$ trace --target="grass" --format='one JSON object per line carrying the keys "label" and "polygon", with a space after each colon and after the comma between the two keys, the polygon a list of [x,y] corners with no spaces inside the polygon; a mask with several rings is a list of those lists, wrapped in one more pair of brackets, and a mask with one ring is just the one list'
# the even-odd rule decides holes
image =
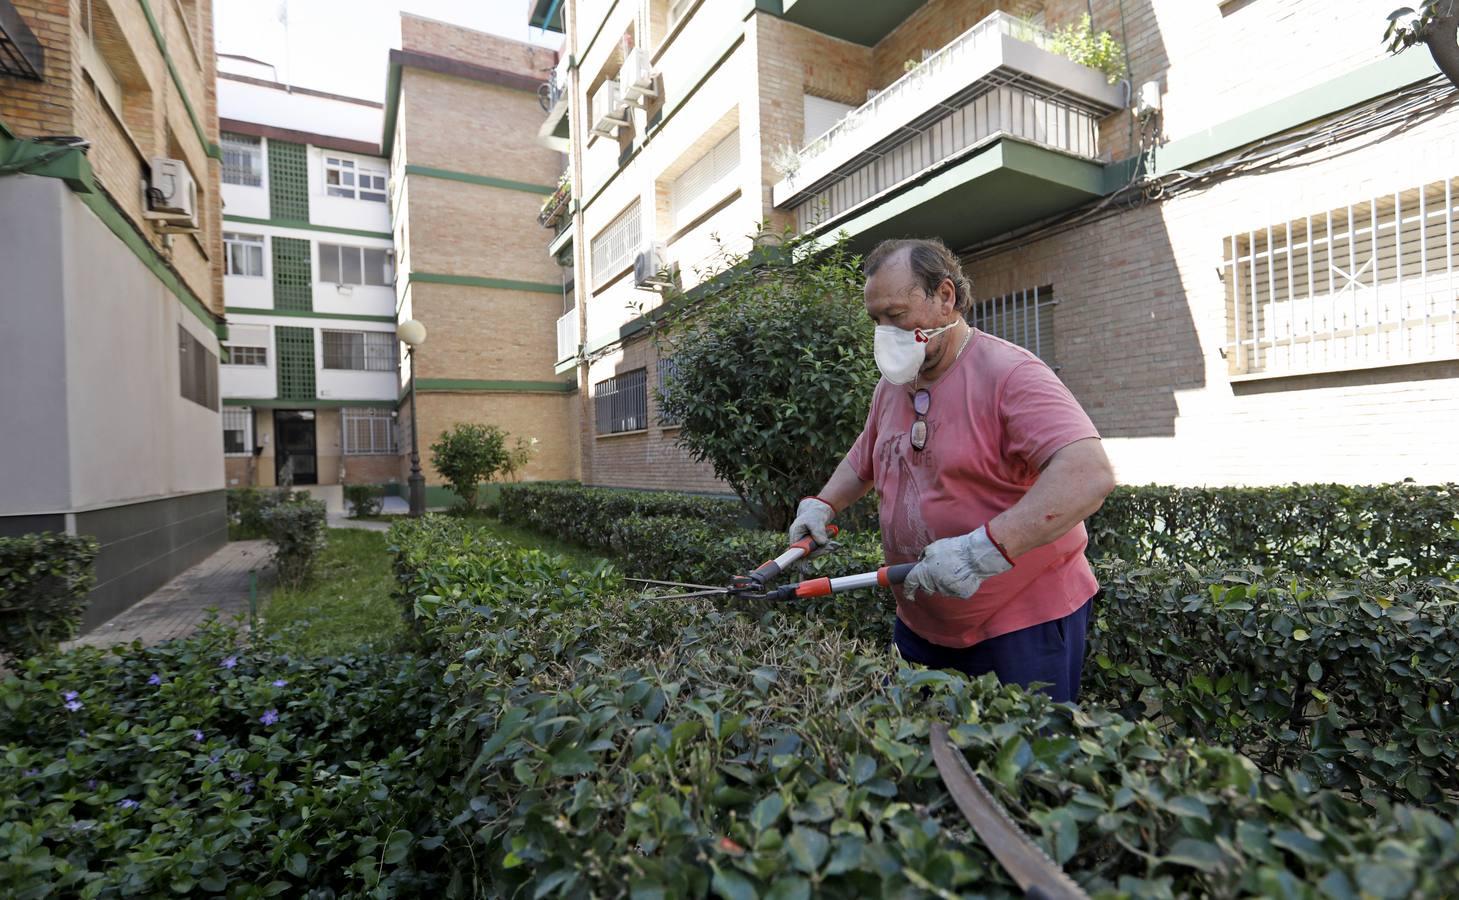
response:
{"label": "grass", "polygon": [[306,587],[293,589],[275,588],[264,608],[265,629],[280,635],[293,652],[311,655],[329,655],[357,651],[363,644],[388,645],[403,635],[402,615],[390,595],[393,581],[385,533],[352,529],[328,529],[328,545],[318,563],[313,581]]}

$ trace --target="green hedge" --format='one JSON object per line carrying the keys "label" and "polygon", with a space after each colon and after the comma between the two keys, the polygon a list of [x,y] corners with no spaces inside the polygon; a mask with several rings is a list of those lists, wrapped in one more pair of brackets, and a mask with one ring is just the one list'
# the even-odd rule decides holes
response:
{"label": "green hedge", "polygon": [[99,546],[93,538],[55,533],[39,533],[0,539],[0,658],[21,659],[55,647],[58,643],[74,636],[87,604],[87,595],[95,581],[92,566]]}
{"label": "green hedge", "polygon": [[1088,522],[1091,558],[1111,557],[1147,565],[1159,562],[1206,567],[1228,565],[1279,566],[1290,571],[1329,576],[1355,576],[1377,571],[1406,576],[1459,575],[1459,485],[1424,486],[1407,482],[1375,486],[1316,484],[1253,488],[1178,488],[1162,486],[1119,487]]}
{"label": "green hedge", "polygon": [[635,491],[590,487],[571,482],[534,482],[502,485],[497,510],[500,520],[565,538],[595,549],[607,549],[609,545],[612,524],[630,516],[683,516],[726,528],[736,527],[744,512],[739,501],[673,492]]}
{"label": "green hedge", "polygon": [[750,617],[706,602],[664,603],[614,593],[611,575],[571,573],[564,562],[477,537],[463,524],[407,522],[392,529],[403,600],[442,666],[452,712],[440,737],[461,755],[449,812],[472,846],[451,856],[454,882],[474,891],[655,896],[914,896],[963,890],[985,896],[1015,896],[1011,882],[959,819],[933,768],[926,740],[930,720],[949,721],[958,745],[1023,825],[1091,891],[1130,896],[1444,896],[1459,877],[1459,841],[1452,823],[1422,809],[1382,804],[1371,810],[1301,774],[1264,775],[1245,757],[1097,709],[1078,711],[994,682],[899,668],[894,657],[833,621],[785,607]]}

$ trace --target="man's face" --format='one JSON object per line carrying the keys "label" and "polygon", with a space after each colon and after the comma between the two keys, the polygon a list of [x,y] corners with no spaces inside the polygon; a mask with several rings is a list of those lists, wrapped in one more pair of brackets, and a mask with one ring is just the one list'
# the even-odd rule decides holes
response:
{"label": "man's face", "polygon": [[[955,291],[951,281],[945,279],[931,297],[913,276],[904,250],[888,260],[867,280],[864,291],[864,301],[868,315],[877,326],[887,325],[906,330],[939,328],[955,320]],[[961,338],[954,329],[934,337],[928,344],[922,371],[931,371],[940,363],[954,337]]]}

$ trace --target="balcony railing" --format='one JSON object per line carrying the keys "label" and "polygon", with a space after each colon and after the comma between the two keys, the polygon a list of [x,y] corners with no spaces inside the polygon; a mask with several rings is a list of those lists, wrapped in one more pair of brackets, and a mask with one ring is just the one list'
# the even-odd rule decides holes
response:
{"label": "balcony railing", "polygon": [[553,228],[556,233],[560,233],[568,219],[566,214],[572,198],[572,189],[571,182],[564,175],[553,194],[544,201],[538,216],[539,224],[547,228]]}
{"label": "balcony railing", "polygon": [[1108,84],[1103,74],[1048,51],[1051,35],[1039,27],[1003,13],[994,13],[937,51],[796,154],[796,170],[774,188],[775,206],[798,208],[802,227],[815,226],[998,135],[1010,135],[1091,160],[1098,155],[1097,126],[1100,118],[1120,106],[1120,90]]}
{"label": "balcony railing", "polygon": [[557,358],[559,362],[574,358],[577,354],[579,343],[578,313],[575,308],[562,315],[557,321]]}

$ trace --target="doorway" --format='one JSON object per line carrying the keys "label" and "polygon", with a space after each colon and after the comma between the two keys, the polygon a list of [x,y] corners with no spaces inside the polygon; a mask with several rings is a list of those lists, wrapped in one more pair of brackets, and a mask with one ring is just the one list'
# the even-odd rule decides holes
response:
{"label": "doorway", "polygon": [[292,483],[296,485],[317,485],[317,470],[315,412],[311,410],[274,410],[276,484],[282,484],[288,476],[287,467],[291,467]]}

